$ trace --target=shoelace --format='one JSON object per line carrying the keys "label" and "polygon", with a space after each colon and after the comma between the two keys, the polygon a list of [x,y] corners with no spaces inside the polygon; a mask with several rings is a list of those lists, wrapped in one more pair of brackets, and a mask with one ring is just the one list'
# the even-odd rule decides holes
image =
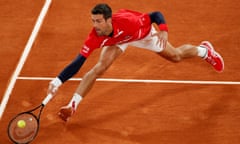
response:
{"label": "shoelace", "polygon": [[215,66],[217,63],[214,59],[215,58],[212,58],[217,56],[212,48],[211,50],[207,44],[204,44],[199,46],[206,48],[207,47],[209,48],[207,48],[211,54],[207,54],[207,56],[206,61],[210,63],[210,64]]}
{"label": "shoelace", "polygon": [[206,61],[215,66],[217,63],[212,57],[211,55],[207,57]]}

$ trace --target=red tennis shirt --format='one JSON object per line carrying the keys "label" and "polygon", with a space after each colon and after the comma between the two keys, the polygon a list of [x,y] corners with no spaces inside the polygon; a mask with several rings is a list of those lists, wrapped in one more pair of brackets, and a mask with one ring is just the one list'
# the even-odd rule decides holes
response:
{"label": "red tennis shirt", "polygon": [[151,21],[149,15],[146,13],[141,13],[129,10],[125,10],[123,9],[112,15],[113,35],[111,36],[98,36],[94,28],[92,30],[85,41],[83,46],[80,52],[83,56],[87,58],[95,48],[101,48],[104,46],[108,46],[125,43],[128,42],[138,40],[144,38],[149,32],[151,28]]}

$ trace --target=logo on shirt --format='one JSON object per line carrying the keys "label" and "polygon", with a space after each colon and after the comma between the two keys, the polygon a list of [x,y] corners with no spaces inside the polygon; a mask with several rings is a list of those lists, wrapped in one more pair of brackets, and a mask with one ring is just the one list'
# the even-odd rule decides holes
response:
{"label": "logo on shirt", "polygon": [[118,28],[118,32],[115,36],[114,34],[114,38],[118,37],[122,34],[123,34],[124,31],[121,30],[121,32]]}
{"label": "logo on shirt", "polygon": [[124,39],[127,40],[131,39],[132,37],[128,35],[129,36],[125,36]]}
{"label": "logo on shirt", "polygon": [[85,45],[84,44],[82,51],[82,52],[87,53],[90,51],[90,48]]}
{"label": "logo on shirt", "polygon": [[125,36],[123,40],[119,41],[118,44],[125,43],[125,42],[129,42],[132,38],[132,36]]}

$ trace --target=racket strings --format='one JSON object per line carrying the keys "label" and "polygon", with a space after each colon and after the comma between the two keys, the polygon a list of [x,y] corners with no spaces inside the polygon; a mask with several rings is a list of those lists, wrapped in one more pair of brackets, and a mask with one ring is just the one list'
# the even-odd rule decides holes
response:
{"label": "racket strings", "polygon": [[[33,140],[37,133],[39,128],[39,124],[38,120],[36,116],[30,113],[23,113],[17,116],[10,122],[8,132],[9,136],[13,142],[20,143],[22,144],[27,143]],[[23,127],[19,127],[17,123],[18,123],[19,120],[24,120],[25,124],[25,126]]]}

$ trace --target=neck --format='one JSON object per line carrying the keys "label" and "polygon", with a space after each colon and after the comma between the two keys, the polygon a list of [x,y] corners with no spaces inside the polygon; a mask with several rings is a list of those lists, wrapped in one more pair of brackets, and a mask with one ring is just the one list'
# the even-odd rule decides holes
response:
{"label": "neck", "polygon": [[109,24],[108,28],[106,32],[106,35],[109,36],[113,34],[113,28],[112,24]]}

